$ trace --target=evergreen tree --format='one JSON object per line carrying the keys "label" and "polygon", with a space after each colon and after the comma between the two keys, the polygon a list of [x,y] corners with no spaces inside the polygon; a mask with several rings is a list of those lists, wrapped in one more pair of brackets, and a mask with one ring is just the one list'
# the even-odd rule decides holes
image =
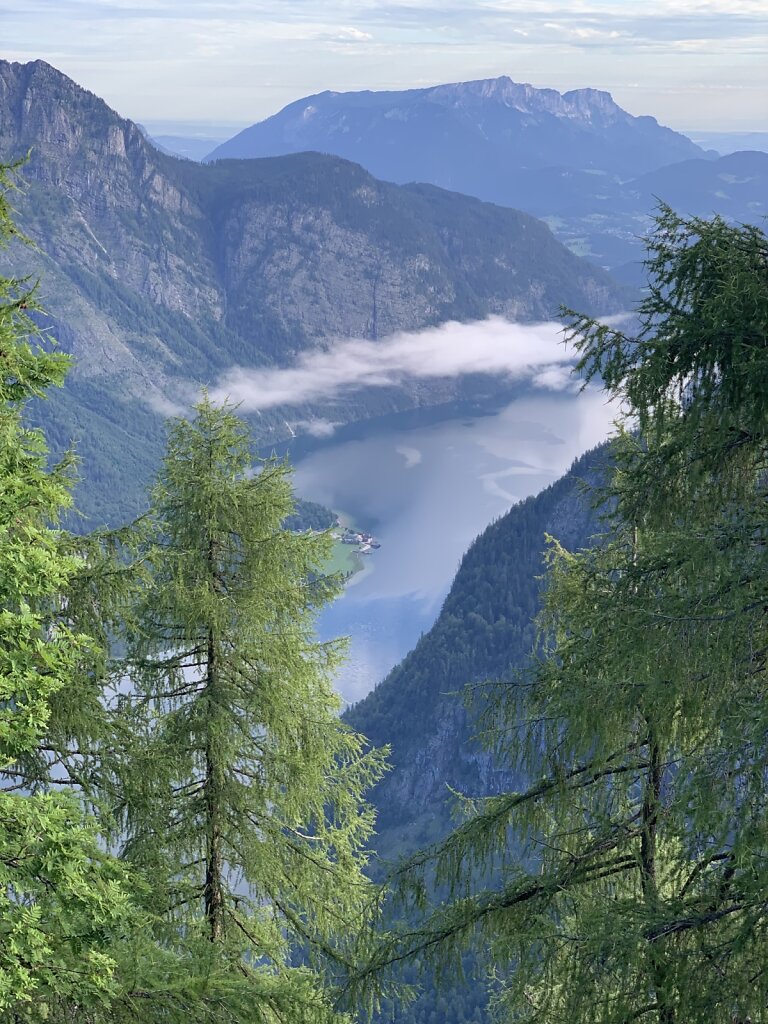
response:
{"label": "evergreen tree", "polygon": [[[606,536],[591,550],[572,554],[552,544],[542,627],[543,655],[521,685],[502,688],[492,706],[496,745],[532,780],[529,790],[479,801],[467,821],[443,843],[404,866],[401,879],[423,900],[425,867],[456,896],[406,933],[389,936],[368,968],[372,972],[423,949],[443,960],[480,935],[491,945],[503,984],[496,1005],[502,1020],[618,1024],[639,1020],[670,1024],[737,1024],[768,1019],[768,809],[765,792],[768,755],[765,660],[768,649],[768,523],[766,481],[768,446],[768,242],[758,229],[681,218],[663,208],[649,250],[650,291],[640,308],[640,330],[634,338],[583,317],[571,321],[586,376],[600,375],[609,393],[623,401],[629,428],[616,441],[616,472],[602,497],[608,510]],[[499,886],[477,891],[477,872],[493,866]]]}
{"label": "evergreen tree", "polygon": [[174,422],[164,464],[152,497],[155,536],[149,558],[152,579],[137,609],[123,671],[131,686],[123,698],[123,720],[134,739],[125,780],[126,858],[153,879],[155,905],[165,911],[165,943],[202,942],[246,984],[248,1010],[236,1020],[277,1021],[325,1020],[333,1015],[330,998],[321,985],[319,962],[343,967],[371,894],[362,871],[374,817],[362,794],[382,773],[381,753],[364,751],[364,740],[342,724],[330,675],[342,652],[340,643],[316,643],[312,633],[314,611],[337,591],[337,582],[322,575],[331,540],[327,535],[293,534],[281,527],[293,506],[286,465],[275,460],[253,463],[247,430],[231,409],[214,407],[206,397],[196,408],[194,419]]}
{"label": "evergreen tree", "polygon": [[[56,526],[63,511],[71,507],[74,457],[70,454],[51,467],[43,434],[24,425],[24,405],[62,382],[70,359],[52,350],[30,315],[36,308],[34,289],[28,280],[0,277],[0,694],[0,1019],[17,1024],[123,1024],[136,1021],[247,1021],[243,991],[202,949],[189,942],[170,947],[159,944],[152,929],[157,919],[150,888],[134,870],[107,852],[113,824],[105,812],[115,793],[110,781],[120,772],[114,758],[121,746],[108,710],[109,633],[125,629],[126,600],[139,589],[143,578],[123,555],[135,547],[134,530],[77,538]],[[25,241],[12,223],[9,199],[15,186],[15,167],[0,167],[0,246]]]}
{"label": "evergreen tree", "polygon": [[[93,640],[72,626],[67,611],[67,592],[83,565],[55,525],[62,511],[71,505],[71,456],[49,468],[43,434],[25,427],[22,419],[25,403],[63,381],[69,359],[46,348],[29,313],[35,308],[34,290],[25,279],[0,277],[0,722],[0,1017],[13,1022],[51,1020],[57,1005],[70,1000],[84,1010],[109,1003],[116,989],[116,962],[109,947],[134,921],[128,872],[103,851],[94,819],[86,814],[77,796],[50,788],[57,753],[46,745],[56,703],[71,701],[84,663],[93,655]],[[15,186],[15,167],[0,167],[0,243],[4,248],[22,239],[11,220],[10,197]]]}

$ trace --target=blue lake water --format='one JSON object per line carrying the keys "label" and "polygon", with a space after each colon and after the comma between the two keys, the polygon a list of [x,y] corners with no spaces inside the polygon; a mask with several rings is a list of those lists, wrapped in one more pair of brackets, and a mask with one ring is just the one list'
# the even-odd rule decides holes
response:
{"label": "blue lake water", "polygon": [[589,391],[579,394],[535,392],[516,399],[491,415],[470,415],[458,408],[454,417],[419,425],[412,416],[393,416],[362,431],[358,424],[351,439],[343,435],[303,455],[292,453],[296,465],[295,482],[297,493],[349,514],[359,527],[370,530],[382,544],[381,549],[366,557],[366,570],[355,576],[343,595],[320,616],[319,629],[322,638],[349,634],[351,641],[350,656],[337,681],[345,700],[360,700],[407,652],[435,620],[465,550],[482,529],[517,502],[543,489],[563,474],[580,454],[606,438],[614,415],[601,394]]}

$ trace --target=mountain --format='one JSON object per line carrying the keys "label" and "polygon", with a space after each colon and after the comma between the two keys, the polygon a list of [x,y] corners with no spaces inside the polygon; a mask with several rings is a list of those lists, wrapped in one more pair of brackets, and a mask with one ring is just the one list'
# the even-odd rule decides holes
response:
{"label": "mountain", "polygon": [[634,117],[618,106],[609,93],[587,88],[564,93],[517,83],[507,77],[397,92],[325,92],[298,100],[271,117],[248,128],[213,150],[207,159],[261,157],[310,150],[333,153],[358,162],[379,177],[397,182],[424,181],[507,205],[517,206],[506,179],[511,170],[565,166],[582,169],[594,168],[627,178],[679,160],[703,156],[703,151],[684,136],[662,126],[652,117]]}
{"label": "mountain", "polygon": [[716,213],[732,223],[760,223],[768,214],[768,152],[746,151],[733,153],[718,159],[696,158],[665,166],[628,181],[620,181],[606,174],[553,168],[536,172],[518,172],[515,178],[522,206],[529,212],[545,220],[566,245],[600,265],[609,266],[614,277],[640,287],[645,281],[643,236],[651,230],[654,211],[660,200],[682,214],[709,217]]}
{"label": "mountain", "polygon": [[[358,166],[338,158],[308,154],[256,161],[231,161],[204,166],[157,151],[138,127],[49,65],[40,60],[26,65],[0,62],[0,159],[10,161],[33,149],[24,173],[28,186],[16,202],[22,226],[39,248],[3,254],[4,264],[41,276],[40,296],[51,317],[44,322],[77,359],[66,388],[37,411],[58,449],[76,438],[87,478],[80,499],[92,516],[112,522],[142,507],[143,489],[163,444],[163,411],[172,410],[184,385],[207,383],[232,366],[287,365],[299,353],[347,336],[377,339],[399,330],[416,330],[449,320],[474,320],[494,313],[525,320],[549,318],[561,303],[601,314],[627,307],[627,296],[605,273],[574,257],[534,218],[427,186],[406,188],[380,182]],[[450,400],[461,384],[359,392],[332,408],[333,420],[352,420],[395,409]],[[264,443],[286,436],[312,410],[280,408],[258,418],[258,430]]]}
{"label": "mountain", "polygon": [[689,160],[648,173],[627,184],[627,194],[640,196],[647,201],[656,196],[663,197],[665,202],[682,212],[707,217],[716,211],[730,221],[755,221],[768,215],[768,153],[759,151],[738,151],[715,160]]}
{"label": "mountain", "polygon": [[598,518],[583,485],[594,485],[600,480],[607,456],[606,445],[582,456],[565,476],[535,496],[518,503],[479,536],[464,555],[436,622],[405,658],[376,688],[344,715],[349,724],[366,735],[374,745],[391,744],[393,769],[379,784],[372,798],[378,811],[376,849],[386,860],[424,845],[448,831],[452,799],[448,786],[470,795],[492,794],[522,781],[498,771],[489,753],[473,738],[477,730],[476,714],[467,712],[461,693],[467,685],[493,679],[512,686],[515,671],[524,666],[532,651],[539,603],[546,533],[556,537],[569,549],[584,547],[599,530]]}
{"label": "mountain", "polygon": [[723,163],[682,135],[660,125],[652,117],[634,117],[617,106],[608,93],[587,89],[564,93],[517,84],[505,78],[400,92],[323,93],[300,100],[217,147],[207,159],[267,156],[314,149],[353,159],[378,176],[395,182],[424,181],[525,211],[545,220],[557,237],[575,253],[618,273],[619,278],[635,285],[642,284],[643,236],[649,232],[659,198],[683,213],[720,214],[735,222],[756,222],[768,213],[768,157],[757,153],[735,153]]}
{"label": "mountain", "polygon": [[[715,160],[689,160],[650,172],[624,185],[620,199],[613,211],[604,218],[610,224],[614,237],[618,234],[624,238],[624,244],[616,248],[616,258],[609,263],[616,277],[628,284],[639,286],[644,282],[645,274],[642,263],[644,248],[641,236],[648,231],[652,220],[648,214],[642,219],[642,229],[638,232],[638,208],[651,212],[661,200],[681,214],[709,218],[716,214],[733,224],[751,223],[764,226],[768,212],[768,153],[756,151],[738,151]],[[593,240],[585,252],[603,264],[595,250],[601,244],[596,237],[602,225],[597,218],[583,212],[579,224],[570,226]],[[620,254],[627,258],[625,267],[617,265]]]}

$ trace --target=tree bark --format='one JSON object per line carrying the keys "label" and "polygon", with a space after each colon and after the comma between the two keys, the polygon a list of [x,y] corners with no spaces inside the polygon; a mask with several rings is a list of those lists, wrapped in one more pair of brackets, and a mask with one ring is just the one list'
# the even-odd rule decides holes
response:
{"label": "tree bark", "polygon": [[[215,726],[217,699],[217,666],[215,638],[213,630],[209,630],[207,641],[207,665],[206,688],[207,713],[205,751],[206,764],[205,770],[206,856],[206,871],[204,889],[205,916],[208,923],[210,940],[217,943],[224,937],[225,907],[223,877],[224,872],[221,796],[222,792],[222,767],[216,754],[215,745],[216,731]],[[211,538],[208,545],[207,559],[211,582],[215,589],[216,579],[216,560],[215,541]]]}
{"label": "tree bark", "polygon": [[[641,886],[646,905],[652,915],[657,913],[659,902],[657,871],[657,837],[659,813],[661,808],[663,772],[659,743],[653,727],[648,723],[648,767],[644,785],[642,815],[641,854]],[[667,974],[662,954],[651,941],[649,954],[653,987],[657,1005],[659,1024],[676,1024],[677,1015],[667,985]]]}

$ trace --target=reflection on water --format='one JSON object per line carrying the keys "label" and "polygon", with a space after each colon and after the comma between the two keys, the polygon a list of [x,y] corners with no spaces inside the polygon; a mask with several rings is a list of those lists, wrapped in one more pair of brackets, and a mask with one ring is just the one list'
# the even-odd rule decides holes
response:
{"label": "reflection on water", "polygon": [[359,700],[395,665],[433,623],[463,554],[476,535],[514,503],[544,488],[564,473],[577,456],[607,437],[613,416],[602,395],[589,391],[582,394],[534,394],[515,400],[496,414],[466,419],[466,415],[421,427],[410,425],[399,430],[396,416],[387,424],[378,424],[369,437],[330,444],[299,459],[294,480],[299,493],[350,515],[360,527],[374,533],[383,546],[369,558],[368,568],[320,618],[321,636],[351,635],[351,656],[339,679],[339,687],[347,700]]}

